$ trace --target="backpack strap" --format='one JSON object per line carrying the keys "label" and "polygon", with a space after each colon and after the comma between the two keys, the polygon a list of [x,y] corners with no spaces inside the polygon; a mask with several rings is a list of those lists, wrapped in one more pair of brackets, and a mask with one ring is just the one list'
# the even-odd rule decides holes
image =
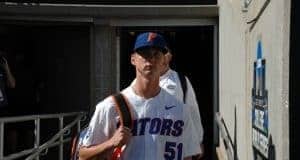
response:
{"label": "backpack strap", "polygon": [[186,78],[185,77],[182,73],[178,72],[177,73],[179,78],[183,93],[183,102],[185,103],[186,102],[186,98],[187,86]]}
{"label": "backpack strap", "polygon": [[133,118],[132,118],[130,109],[126,99],[121,93],[118,93],[113,95],[113,99],[115,103],[116,109],[120,117],[120,124],[131,129],[133,126]]}
{"label": "backpack strap", "polygon": [[[120,125],[122,125],[131,129],[133,128],[133,119],[131,113],[129,104],[126,99],[121,93],[117,93],[112,96],[116,107],[116,109],[120,117]],[[111,160],[119,160],[121,156],[122,152],[122,147],[119,147],[115,148],[112,154]]]}

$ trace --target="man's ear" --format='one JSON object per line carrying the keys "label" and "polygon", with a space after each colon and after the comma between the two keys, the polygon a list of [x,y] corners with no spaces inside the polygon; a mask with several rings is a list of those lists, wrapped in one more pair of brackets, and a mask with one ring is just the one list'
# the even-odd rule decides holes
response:
{"label": "man's ear", "polygon": [[131,64],[135,66],[136,63],[134,62],[136,61],[135,58],[135,53],[132,53],[131,56]]}
{"label": "man's ear", "polygon": [[166,56],[166,60],[168,64],[171,62],[172,58],[172,55],[169,51],[167,54],[166,52],[165,58]]}

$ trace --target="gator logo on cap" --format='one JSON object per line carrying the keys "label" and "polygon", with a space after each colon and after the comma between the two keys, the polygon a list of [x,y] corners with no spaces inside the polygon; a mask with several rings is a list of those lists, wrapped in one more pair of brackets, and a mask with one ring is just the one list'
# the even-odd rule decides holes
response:
{"label": "gator logo on cap", "polygon": [[156,38],[154,37],[157,37],[157,34],[155,33],[149,33],[147,41],[148,42],[154,41],[152,40]]}

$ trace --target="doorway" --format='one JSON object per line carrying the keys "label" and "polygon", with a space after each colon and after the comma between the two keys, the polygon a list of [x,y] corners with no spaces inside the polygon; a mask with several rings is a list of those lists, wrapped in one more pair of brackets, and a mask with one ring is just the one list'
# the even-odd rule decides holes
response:
{"label": "doorway", "polygon": [[[0,52],[4,52],[12,73],[16,80],[16,87],[8,90],[8,94],[9,116],[20,116],[38,114],[44,114],[61,113],[81,111],[87,111],[90,101],[90,70],[89,61],[90,57],[89,53],[90,45],[90,27],[87,25],[61,24],[53,24],[43,23],[39,24],[31,23],[16,23],[0,24]],[[7,154],[9,154],[33,147],[34,139],[33,120],[19,124],[13,128],[17,132],[16,137],[16,150],[8,151]],[[58,121],[52,119],[48,120],[40,120],[40,144],[44,143],[57,133]],[[52,147],[43,159],[57,159],[58,147]],[[68,123],[69,119],[64,122]],[[64,145],[69,147],[69,144]]]}
{"label": "doorway", "polygon": [[300,33],[298,27],[300,26],[299,11],[300,5],[299,1],[293,0],[291,1],[292,5],[291,12],[291,17],[290,46],[290,70],[289,74],[290,78],[289,89],[289,99],[290,103],[289,114],[290,141],[289,139],[290,144],[289,149],[290,147],[290,159],[296,159],[299,155],[297,154],[299,143],[298,139],[299,139],[297,135],[299,135],[299,125],[296,123],[300,121],[298,116],[300,103],[299,97],[300,99],[300,87],[299,83],[300,79],[300,65],[299,60],[300,62],[299,50],[300,52],[299,41]]}
{"label": "doorway", "polygon": [[192,84],[196,94],[203,126],[204,130],[204,135],[205,157],[202,159],[209,160],[214,159],[215,152],[214,149],[214,114],[213,100],[214,92],[213,94],[214,82],[214,53],[215,49],[214,34],[215,34],[213,25],[206,26],[166,27],[124,27],[120,28],[119,37],[120,35],[120,88],[121,90],[127,87],[131,83],[135,76],[135,72],[134,68],[130,63],[130,57],[136,36],[140,33],[148,31],[154,31],[163,35],[168,43],[172,51],[173,57],[171,64],[171,68],[179,72],[183,73],[188,77]]}
{"label": "doorway", "polygon": [[86,110],[86,108],[89,104],[89,53],[89,26],[85,25],[65,25],[45,24],[41,25],[29,24],[16,24],[1,25],[0,36],[1,50],[7,53],[7,58],[10,62],[11,70],[16,79],[16,87],[13,91],[11,102],[18,106],[26,106],[23,113],[19,113],[22,115],[29,111],[28,107],[33,106],[32,110],[29,114],[54,113],[70,112]]}

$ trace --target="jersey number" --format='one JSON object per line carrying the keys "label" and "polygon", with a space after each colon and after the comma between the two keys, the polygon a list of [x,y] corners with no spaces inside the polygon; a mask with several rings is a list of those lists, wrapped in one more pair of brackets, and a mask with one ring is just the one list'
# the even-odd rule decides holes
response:
{"label": "jersey number", "polygon": [[165,160],[175,160],[176,154],[177,152],[177,160],[181,160],[182,158],[182,145],[183,147],[182,143],[177,144],[174,142],[166,142],[165,149],[165,155],[164,153]]}

